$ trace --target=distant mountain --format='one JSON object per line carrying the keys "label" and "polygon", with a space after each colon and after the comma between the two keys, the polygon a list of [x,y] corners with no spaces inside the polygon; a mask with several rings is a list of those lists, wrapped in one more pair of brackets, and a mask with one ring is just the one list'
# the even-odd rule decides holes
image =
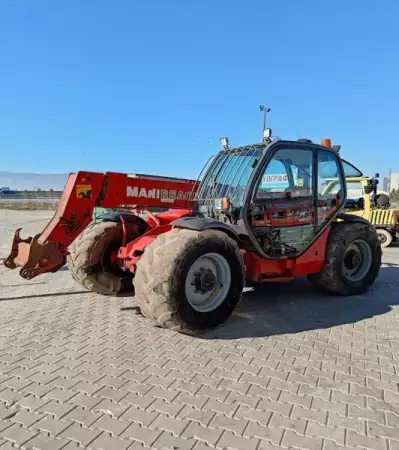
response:
{"label": "distant mountain", "polygon": [[19,173],[0,171],[0,187],[10,187],[11,189],[24,190],[29,190],[38,189],[47,190],[51,189],[56,190],[62,190],[67,180],[68,174],[49,174],[27,173]]}

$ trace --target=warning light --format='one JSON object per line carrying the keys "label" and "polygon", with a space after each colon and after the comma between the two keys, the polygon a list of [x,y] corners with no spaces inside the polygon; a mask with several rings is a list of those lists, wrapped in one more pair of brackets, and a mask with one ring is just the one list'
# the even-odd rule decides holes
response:
{"label": "warning light", "polygon": [[322,139],[321,141],[321,145],[329,148],[332,148],[332,144],[331,139],[327,138],[326,139]]}

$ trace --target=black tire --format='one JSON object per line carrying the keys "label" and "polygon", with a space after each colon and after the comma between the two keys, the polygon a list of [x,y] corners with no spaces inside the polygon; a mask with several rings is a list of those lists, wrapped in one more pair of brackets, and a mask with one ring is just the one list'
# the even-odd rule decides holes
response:
{"label": "black tire", "polygon": [[[121,223],[108,221],[94,223],[88,226],[77,238],[70,247],[67,261],[70,272],[75,281],[90,291],[104,295],[111,295],[116,296],[120,294],[130,292],[133,294],[133,287],[132,280],[134,275],[130,272],[125,272],[103,261],[107,259],[107,253],[121,245],[123,233]],[[126,224],[128,232],[127,241],[132,240],[142,234],[143,230],[141,224],[128,223]]]}
{"label": "black tire", "polygon": [[[320,273],[309,275],[308,278],[317,289],[326,293],[345,296],[356,295],[366,292],[371,287],[378,276],[381,265],[382,252],[380,242],[373,226],[363,223],[353,222],[355,223],[339,223],[333,224],[330,233],[327,244],[325,265]],[[349,279],[345,276],[344,263],[344,258],[349,245],[358,240],[366,242],[371,250],[371,262],[370,266],[361,279],[353,281]]]}
{"label": "black tire", "polygon": [[[183,229],[174,229],[164,234],[160,234],[154,242],[147,247],[137,266],[136,274],[134,280],[135,292],[143,315],[155,322],[159,326],[190,334],[214,328],[224,323],[230,316],[242,298],[242,293],[245,282],[245,271],[242,256],[239,250],[237,243],[223,232],[211,230],[201,232]],[[228,264],[231,276],[228,292],[221,304],[210,312],[200,312],[193,308],[187,298],[185,288],[185,284],[188,273],[194,262],[202,256],[211,253],[220,254]]]}
{"label": "black tire", "polygon": [[384,248],[389,247],[392,243],[394,237],[393,236],[388,230],[381,228],[380,228],[376,230],[376,231],[381,244],[381,247]]}

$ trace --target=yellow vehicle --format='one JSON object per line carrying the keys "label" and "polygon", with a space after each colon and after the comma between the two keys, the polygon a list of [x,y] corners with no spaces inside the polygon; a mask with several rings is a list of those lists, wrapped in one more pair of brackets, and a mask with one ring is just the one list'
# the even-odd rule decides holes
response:
{"label": "yellow vehicle", "polygon": [[[348,162],[343,160],[345,172],[348,195],[344,208],[345,213],[352,214],[363,218],[370,222],[376,229],[381,243],[381,247],[388,247],[393,242],[397,240],[397,234],[399,231],[399,209],[390,209],[389,199],[388,195],[383,192],[377,193],[378,176],[370,178],[366,176],[357,168]],[[332,178],[327,180],[322,193],[323,195],[330,194],[339,193],[340,187],[337,178]]]}

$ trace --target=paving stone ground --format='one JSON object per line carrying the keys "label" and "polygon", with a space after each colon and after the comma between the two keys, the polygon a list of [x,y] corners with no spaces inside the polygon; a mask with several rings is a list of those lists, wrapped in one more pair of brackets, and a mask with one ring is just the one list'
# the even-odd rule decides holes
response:
{"label": "paving stone ground", "polygon": [[[282,285],[274,284],[247,291],[239,309],[225,326],[198,339],[156,328],[136,311],[137,304],[133,298],[105,298],[85,291],[72,280],[67,270],[26,281],[0,265],[0,449],[71,450],[81,448],[93,450],[162,449],[199,450],[212,449],[261,450],[282,448],[317,449],[361,448],[380,450],[399,450],[399,247],[384,250],[384,263],[379,280],[371,292],[354,298],[333,298],[315,293],[304,279]],[[0,212],[0,259],[8,253],[12,231],[23,225],[28,233],[40,232],[49,217],[48,213]]]}

